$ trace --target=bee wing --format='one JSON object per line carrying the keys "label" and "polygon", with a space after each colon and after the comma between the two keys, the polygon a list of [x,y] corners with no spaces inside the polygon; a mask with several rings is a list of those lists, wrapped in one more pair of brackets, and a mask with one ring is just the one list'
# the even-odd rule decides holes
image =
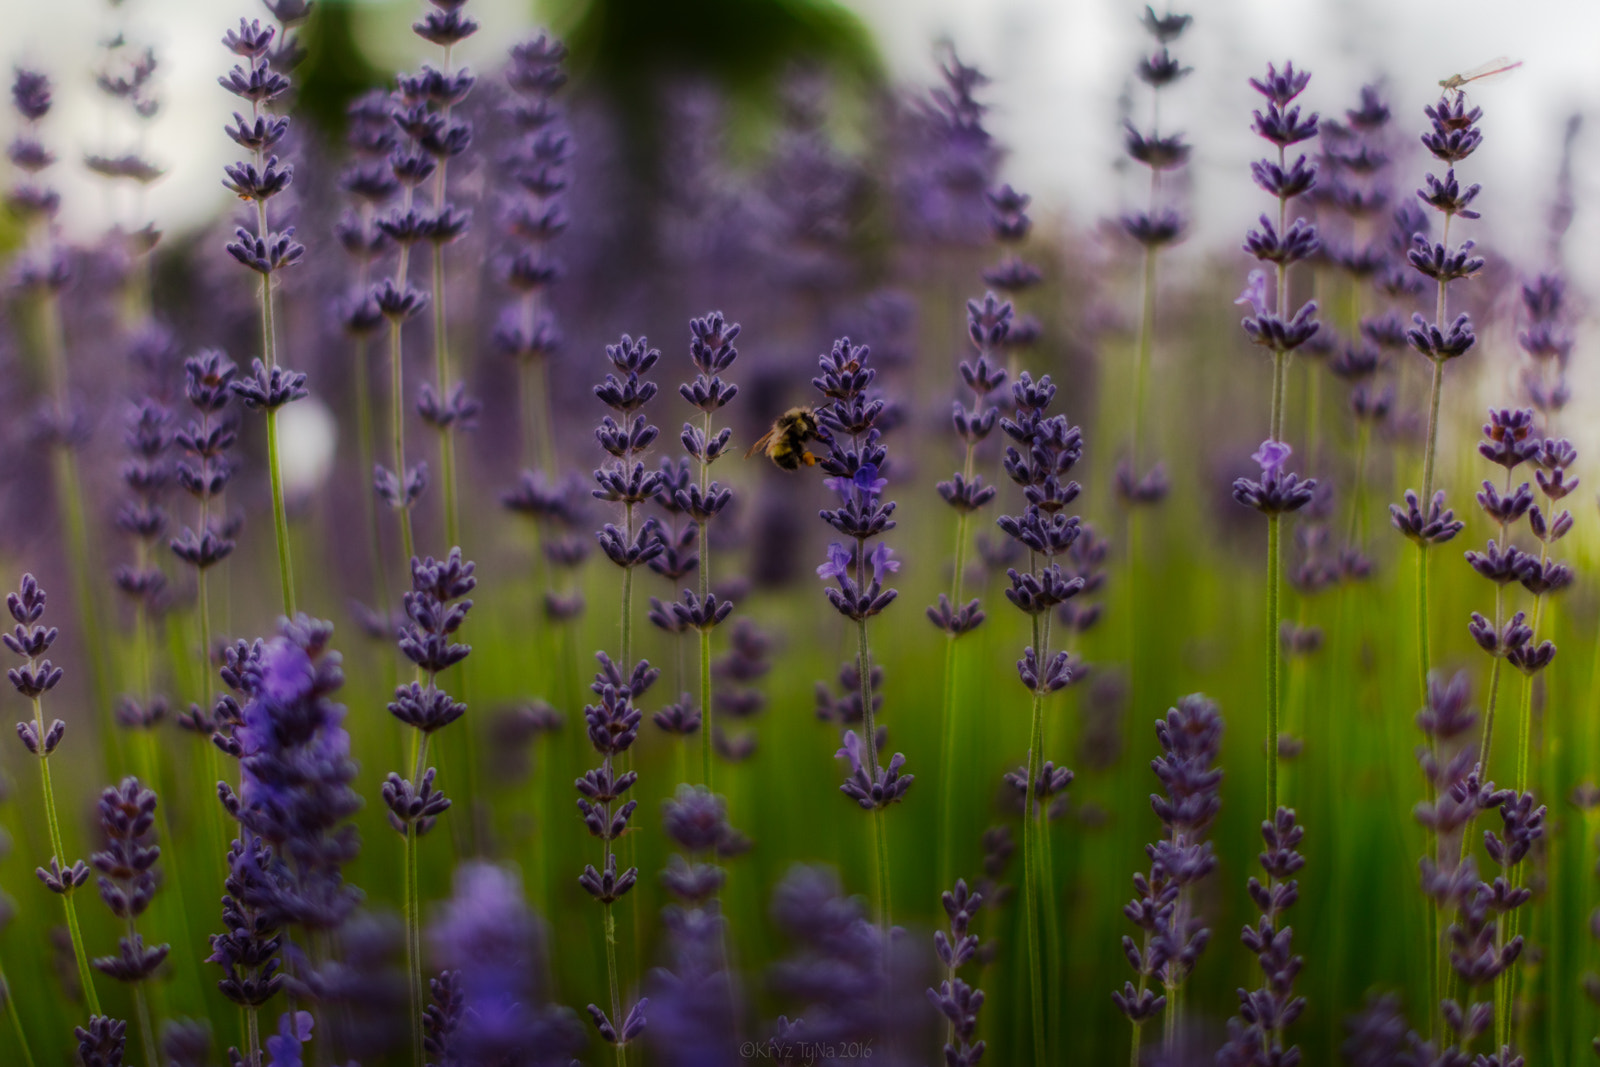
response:
{"label": "bee wing", "polygon": [[745,455],[747,459],[752,457],[765,448],[771,442],[775,435],[775,428],[769,430],[754,442],[752,446],[748,449]]}

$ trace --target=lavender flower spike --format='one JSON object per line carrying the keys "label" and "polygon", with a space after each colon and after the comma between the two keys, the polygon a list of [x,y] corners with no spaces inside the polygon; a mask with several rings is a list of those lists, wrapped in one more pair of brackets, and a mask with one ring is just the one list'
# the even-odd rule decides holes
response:
{"label": "lavender flower spike", "polygon": [[17,592],[6,594],[6,606],[15,626],[0,637],[6,648],[26,661],[25,665],[7,670],[7,677],[15,689],[32,704],[32,722],[18,722],[17,733],[30,754],[37,757],[52,854],[48,868],[37,867],[36,874],[49,890],[61,898],[82,989],[91,1014],[99,1016],[100,1010],[72,894],[89,879],[89,869],[82,860],[67,865],[48,759],[64,737],[67,725],[57,718],[46,728],[41,697],[60,682],[65,671],[44,657],[60,634],[56,627],[41,625],[47,596],[31,573],[23,575]]}
{"label": "lavender flower spike", "polygon": [[1173,194],[1162,191],[1163,175],[1185,164],[1190,151],[1181,134],[1161,135],[1158,124],[1162,94],[1193,71],[1173,57],[1168,46],[1184,32],[1192,17],[1173,13],[1158,18],[1148,6],[1142,24],[1157,44],[1154,53],[1140,58],[1137,75],[1151,90],[1149,131],[1143,134],[1127,123],[1126,148],[1130,156],[1149,169],[1149,195],[1144,210],[1125,214],[1120,221],[1125,232],[1142,247],[1144,265],[1133,396],[1131,400],[1132,424],[1128,453],[1117,466],[1117,491],[1129,506],[1153,504],[1164,498],[1167,487],[1164,465],[1158,460],[1148,471],[1141,466],[1140,451],[1146,416],[1149,369],[1158,329],[1157,275],[1160,250],[1180,240],[1186,223]]}
{"label": "lavender flower spike", "polygon": [[[278,366],[273,287],[278,272],[301,261],[306,249],[294,239],[294,226],[272,230],[268,202],[289,187],[294,168],[267,153],[270,147],[283,138],[289,120],[267,109],[290,90],[290,81],[278,57],[292,54],[293,44],[288,38],[290,22],[281,17],[278,31],[242,22],[240,32],[228,32],[222,43],[243,62],[219,80],[223,87],[250,105],[250,121],[236,115],[235,125],[226,129],[233,141],[252,151],[252,161],[226,167],[227,184],[241,199],[253,205],[254,230],[238,227],[226,250],[236,261],[260,275],[261,357],[252,363],[251,375],[232,381],[229,386],[247,407],[265,412],[269,471],[283,610],[287,617],[295,616],[295,591],[278,450],[277,418],[280,407],[305,396],[305,376]],[[271,49],[275,34],[278,38],[278,51]]]}
{"label": "lavender flower spike", "polygon": [[[831,543],[827,562],[817,569],[818,577],[837,582],[823,591],[835,610],[856,624],[857,670],[863,713],[862,736],[845,735],[839,755],[851,763],[851,773],[841,790],[874,815],[873,824],[880,875],[887,868],[887,844],[882,823],[882,807],[902,799],[914,776],[899,774],[905,758],[897,753],[887,770],[880,768],[867,621],[884,611],[899,594],[883,581],[900,567],[885,543],[868,544],[894,528],[895,502],[883,499],[888,455],[878,423],[886,403],[870,389],[876,377],[867,346],[855,346],[847,336],[836,340],[830,352],[818,358],[820,372],[811,382],[827,401],[816,413],[820,436],[828,446],[828,454],[819,461],[827,486],[839,495],[839,506],[822,510],[818,516],[851,544]],[[886,932],[890,921],[887,895],[879,899],[879,916]],[[879,883],[886,893],[887,881],[881,877]]]}
{"label": "lavender flower spike", "polygon": [[565,1067],[584,1047],[582,1028],[569,1010],[550,1004],[537,978],[546,970],[544,926],[524,903],[521,888],[513,873],[485,862],[463,863],[455,872],[454,893],[429,932],[436,958],[447,968],[434,982],[435,1004],[440,1004],[440,991],[450,990],[444,1002],[456,1020],[452,1027],[436,1026],[435,1049],[429,1051],[430,1061],[438,1063],[499,1063],[512,1061],[532,1067]]}

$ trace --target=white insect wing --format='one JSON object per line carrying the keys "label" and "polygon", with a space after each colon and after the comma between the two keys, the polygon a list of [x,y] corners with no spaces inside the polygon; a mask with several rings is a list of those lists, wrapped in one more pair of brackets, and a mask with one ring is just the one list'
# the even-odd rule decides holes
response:
{"label": "white insect wing", "polygon": [[1522,61],[1512,61],[1508,56],[1499,56],[1443,80],[1440,84],[1448,88],[1460,88],[1467,84],[1516,69],[1522,65]]}

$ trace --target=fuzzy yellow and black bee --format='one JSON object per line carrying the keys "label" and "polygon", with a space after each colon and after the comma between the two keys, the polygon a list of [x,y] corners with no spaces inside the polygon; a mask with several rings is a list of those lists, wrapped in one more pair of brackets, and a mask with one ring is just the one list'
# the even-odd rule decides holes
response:
{"label": "fuzzy yellow and black bee", "polygon": [[818,460],[803,447],[811,440],[822,440],[815,413],[811,408],[797,407],[788,410],[779,416],[769,431],[756,441],[746,454],[747,458],[761,451],[776,465],[784,470],[795,471],[803,465],[812,467]]}

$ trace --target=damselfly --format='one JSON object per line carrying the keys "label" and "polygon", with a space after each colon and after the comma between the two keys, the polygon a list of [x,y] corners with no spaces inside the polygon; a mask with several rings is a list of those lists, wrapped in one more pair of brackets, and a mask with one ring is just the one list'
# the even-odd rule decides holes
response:
{"label": "damselfly", "polygon": [[1507,57],[1501,56],[1461,73],[1454,74],[1440,81],[1439,84],[1443,90],[1454,90],[1460,94],[1467,84],[1516,69],[1522,65],[1522,61],[1512,61]]}

